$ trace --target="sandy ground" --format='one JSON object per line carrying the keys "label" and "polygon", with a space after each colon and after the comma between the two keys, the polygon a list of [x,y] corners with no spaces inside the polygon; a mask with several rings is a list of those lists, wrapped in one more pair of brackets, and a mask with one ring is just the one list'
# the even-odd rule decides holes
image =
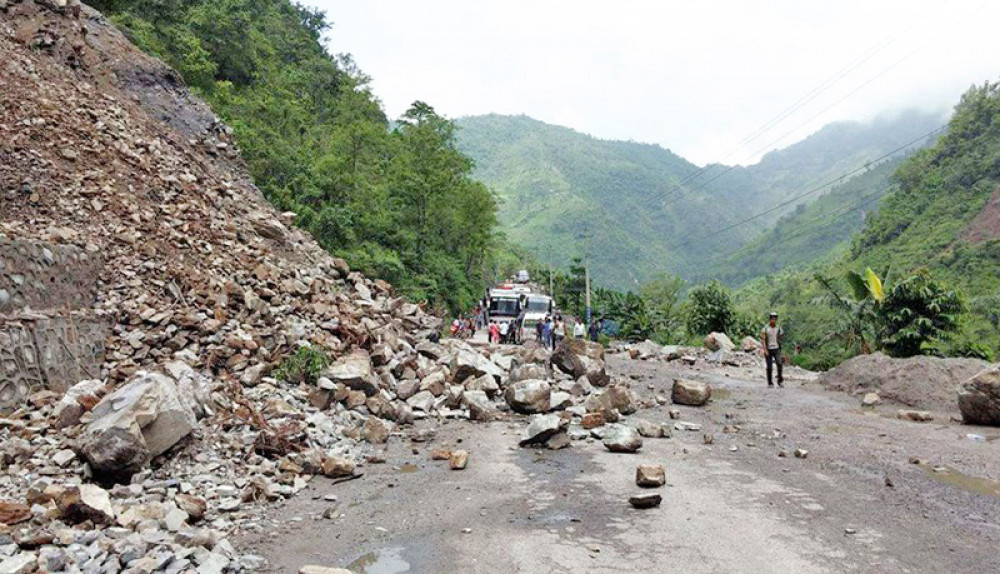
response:
{"label": "sandy ground", "polygon": [[[578,441],[561,452],[515,447],[524,419],[486,425],[457,421],[420,423],[439,430],[434,443],[416,443],[394,436],[386,447],[387,464],[367,465],[363,479],[337,484],[317,479],[311,491],[271,510],[275,533],[246,535],[240,543],[270,560],[274,572],[296,572],[304,563],[346,567],[358,573],[433,572],[547,573],[552,572],[959,572],[980,573],[1000,570],[1000,430],[963,426],[942,415],[936,423],[897,421],[893,405],[863,412],[855,397],[825,392],[792,377],[786,389],[766,389],[750,369],[679,366],[612,358],[612,371],[630,378],[639,395],[668,394],[674,376],[711,381],[715,398],[704,408],[679,407],[683,420],[703,424],[702,432],[675,431],[673,438],[647,439],[638,454],[613,454],[596,441]],[[641,491],[633,482],[636,464],[662,463],[668,471],[660,508],[632,510],[626,498]],[[471,452],[469,468],[451,472],[445,462],[430,461],[431,449],[461,447]],[[669,406],[646,409],[631,417],[667,422]],[[810,451],[806,459],[790,456],[797,447]],[[713,433],[714,445],[704,445],[703,433]],[[984,442],[967,438],[968,434],[982,435]]]}

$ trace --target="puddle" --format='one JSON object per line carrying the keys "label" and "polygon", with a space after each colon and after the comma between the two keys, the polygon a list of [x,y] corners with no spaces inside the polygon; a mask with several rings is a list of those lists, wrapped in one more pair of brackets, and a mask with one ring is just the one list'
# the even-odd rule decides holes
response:
{"label": "puddle", "polygon": [[955,487],[973,493],[1000,498],[1000,482],[966,475],[956,470],[949,467],[943,472],[935,472],[932,466],[928,465],[923,468],[928,476],[935,480]]}
{"label": "puddle", "polygon": [[714,400],[726,400],[731,398],[732,392],[730,389],[720,388],[712,388],[711,398]]}
{"label": "puddle", "polygon": [[417,465],[410,463],[405,464],[401,465],[399,470],[404,473],[413,473],[418,471],[421,469]]}
{"label": "puddle", "polygon": [[357,574],[397,574],[411,572],[410,564],[402,558],[404,547],[393,547],[367,553],[347,565],[347,569]]}

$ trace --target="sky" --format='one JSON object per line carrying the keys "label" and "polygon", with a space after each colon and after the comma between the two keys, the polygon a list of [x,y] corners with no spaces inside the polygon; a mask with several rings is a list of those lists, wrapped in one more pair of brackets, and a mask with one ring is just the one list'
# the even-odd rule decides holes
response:
{"label": "sky", "polygon": [[325,42],[332,53],[349,53],[368,76],[389,117],[399,117],[415,99],[424,101],[449,118],[492,113],[525,115],[603,138],[659,144],[700,165],[713,162],[749,164],[771,149],[786,147],[835,120],[865,120],[911,107],[946,114],[969,86],[1000,78],[995,26],[1000,20],[1000,2],[973,0],[843,0],[835,3],[800,0],[603,1],[439,0],[425,3],[397,0],[303,0],[304,4],[325,10],[332,25]]}

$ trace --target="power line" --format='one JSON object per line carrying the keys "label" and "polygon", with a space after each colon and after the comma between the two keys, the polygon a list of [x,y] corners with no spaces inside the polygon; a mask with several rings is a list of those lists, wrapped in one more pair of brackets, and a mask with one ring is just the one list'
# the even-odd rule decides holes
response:
{"label": "power line", "polygon": [[863,165],[819,186],[785,200],[763,211],[734,223],[712,231],[703,235],[693,237],[670,248],[681,248],[689,245],[692,241],[732,230],[788,205],[802,198],[815,193],[844,180],[850,176],[854,175],[867,168],[867,165],[877,163],[917,143],[926,139],[948,127],[947,123],[889,152],[874,160],[867,162]]}

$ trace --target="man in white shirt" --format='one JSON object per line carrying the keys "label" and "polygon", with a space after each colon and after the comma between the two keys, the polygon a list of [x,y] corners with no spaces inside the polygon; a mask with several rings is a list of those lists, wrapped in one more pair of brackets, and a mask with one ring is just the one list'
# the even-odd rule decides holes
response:
{"label": "man in white shirt", "polygon": [[501,343],[505,344],[509,343],[508,335],[510,326],[508,322],[501,322],[499,326],[500,331]]}
{"label": "man in white shirt", "polygon": [[777,363],[777,383],[779,387],[783,387],[781,347],[783,336],[783,330],[777,324],[778,314],[772,311],[769,318],[769,324],[764,327],[761,333],[761,338],[762,352],[766,360],[766,369],[768,384],[769,387],[773,387],[772,372],[772,364]]}

